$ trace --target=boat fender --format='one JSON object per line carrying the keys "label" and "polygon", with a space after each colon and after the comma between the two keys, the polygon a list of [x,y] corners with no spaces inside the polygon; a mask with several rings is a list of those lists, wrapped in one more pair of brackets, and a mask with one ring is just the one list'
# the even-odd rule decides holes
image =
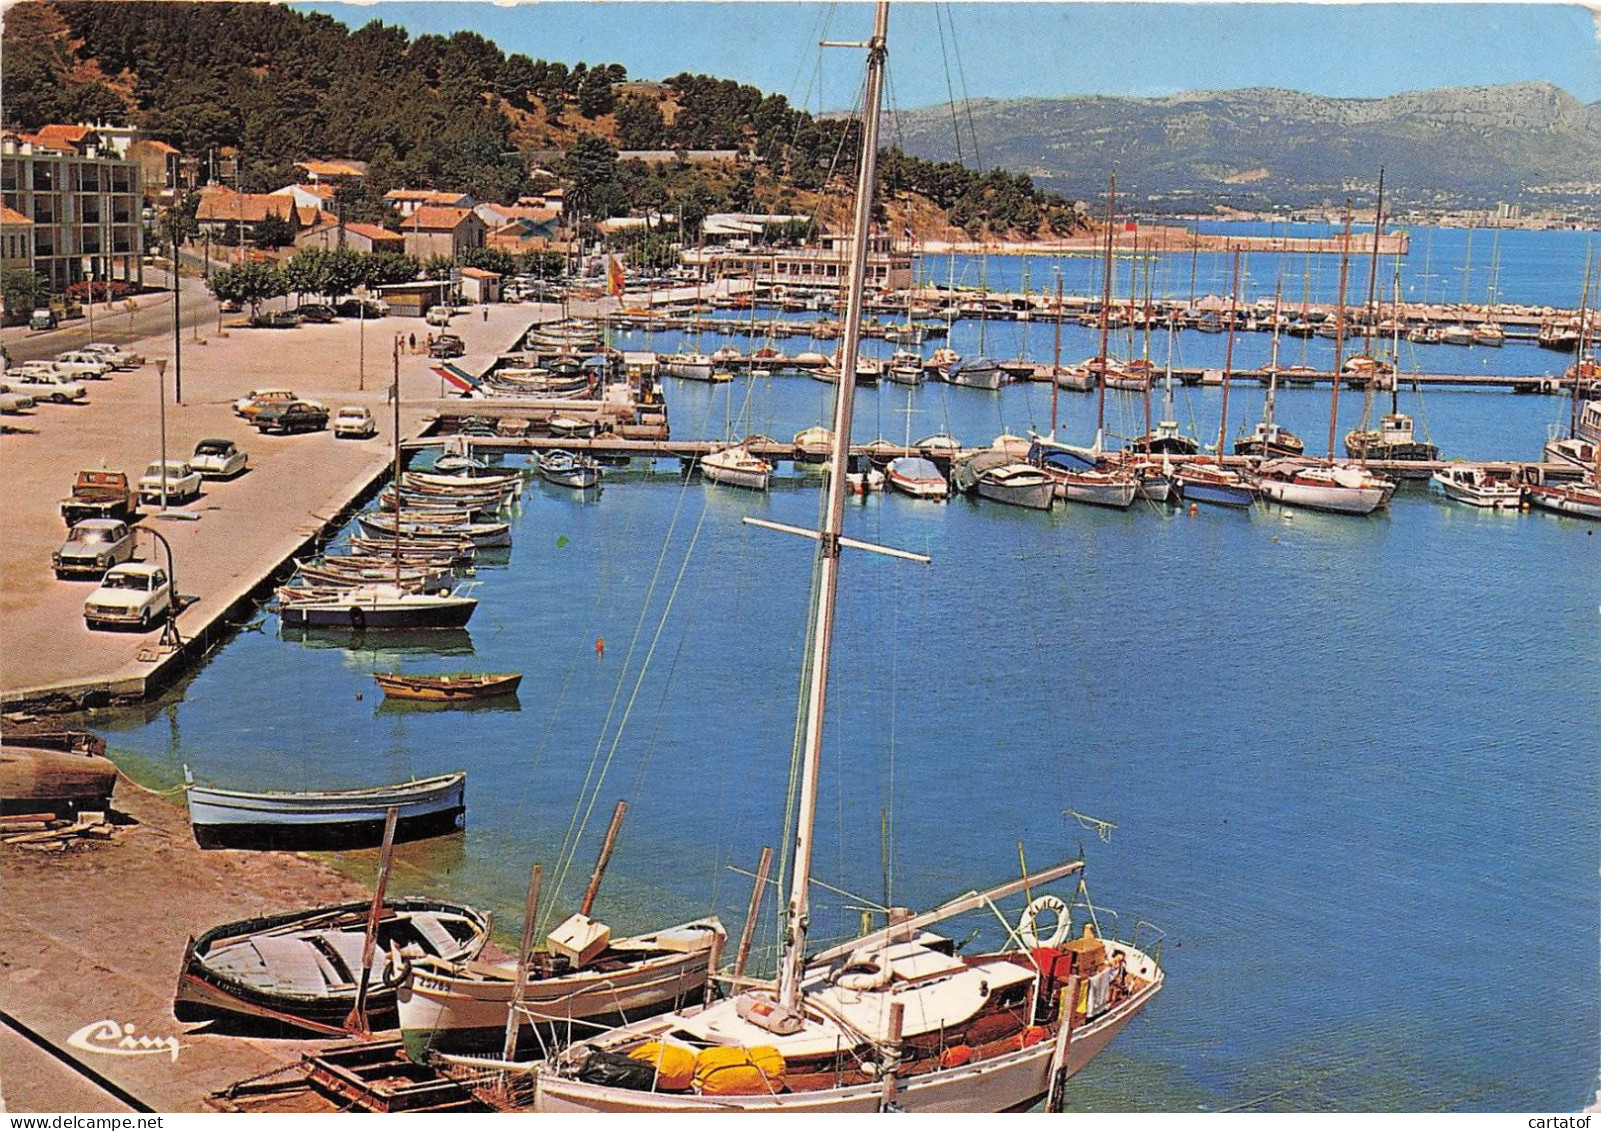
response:
{"label": "boat fender", "polygon": [[349,610],[349,616],[352,627],[358,630],[366,629],[366,618],[365,611],[358,606],[353,605]]}
{"label": "boat fender", "polygon": [[836,985],[843,989],[855,992],[868,992],[880,990],[889,985],[893,974],[890,965],[880,953],[857,951],[851,954],[834,979]]}
{"label": "boat fender", "polygon": [[[1067,904],[1059,897],[1047,894],[1034,899],[1023,912],[1017,927],[1017,934],[1024,946],[1030,949],[1043,947],[1056,948],[1068,935],[1071,925],[1071,914]],[[1047,912],[1054,916],[1055,921],[1049,936],[1042,936],[1039,932],[1039,917]]]}

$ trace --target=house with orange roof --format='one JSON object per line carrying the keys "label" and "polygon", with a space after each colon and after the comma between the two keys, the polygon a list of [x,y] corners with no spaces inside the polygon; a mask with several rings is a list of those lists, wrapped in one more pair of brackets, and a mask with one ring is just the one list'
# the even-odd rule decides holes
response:
{"label": "house with orange roof", "polygon": [[196,214],[197,225],[202,233],[223,243],[234,243],[251,238],[249,230],[271,216],[286,221],[295,232],[305,226],[306,219],[291,196],[239,193],[225,186],[214,185],[202,190]]}
{"label": "house with orange roof", "polygon": [[488,226],[470,207],[460,206],[422,205],[402,220],[401,227],[406,253],[421,260],[436,256],[458,257],[468,250],[485,247]]}
{"label": "house with orange roof", "polygon": [[125,158],[140,165],[146,198],[152,201],[171,202],[182,185],[182,152],[166,142],[145,138],[134,138],[126,147]]}
{"label": "house with orange roof", "polygon": [[302,171],[306,182],[313,185],[326,184],[336,184],[342,181],[354,182],[358,183],[364,179],[366,172],[366,162],[343,160],[310,160],[294,163],[294,168]]}
{"label": "house with orange roof", "polygon": [[0,270],[32,269],[34,256],[33,234],[34,224],[27,216],[6,205],[0,205]]}
{"label": "house with orange roof", "polygon": [[434,206],[472,209],[476,204],[469,194],[450,191],[402,188],[391,190],[385,194],[384,201],[404,218],[408,217],[420,207]]}
{"label": "house with orange roof", "polygon": [[321,223],[298,233],[295,243],[297,248],[314,247],[332,250],[342,247],[361,253],[378,253],[382,252],[405,253],[405,237],[380,226],[358,222],[349,222],[341,226],[335,221],[330,223]]}

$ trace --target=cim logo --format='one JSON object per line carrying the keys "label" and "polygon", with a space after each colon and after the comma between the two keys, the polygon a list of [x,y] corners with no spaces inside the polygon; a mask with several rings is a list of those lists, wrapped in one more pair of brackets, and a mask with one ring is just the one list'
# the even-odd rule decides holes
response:
{"label": "cim logo", "polygon": [[181,1045],[176,1037],[153,1037],[136,1035],[136,1025],[103,1018],[84,1026],[67,1037],[67,1045],[87,1052],[118,1056],[137,1056],[168,1053],[172,1061],[177,1062]]}

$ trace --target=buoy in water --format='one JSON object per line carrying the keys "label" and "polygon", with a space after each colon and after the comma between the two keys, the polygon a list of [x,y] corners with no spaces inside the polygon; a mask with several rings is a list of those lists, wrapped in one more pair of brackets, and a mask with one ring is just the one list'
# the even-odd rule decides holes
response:
{"label": "buoy in water", "polygon": [[1189,514],[1192,518],[1198,515],[1198,504],[1191,502],[1189,509]]}

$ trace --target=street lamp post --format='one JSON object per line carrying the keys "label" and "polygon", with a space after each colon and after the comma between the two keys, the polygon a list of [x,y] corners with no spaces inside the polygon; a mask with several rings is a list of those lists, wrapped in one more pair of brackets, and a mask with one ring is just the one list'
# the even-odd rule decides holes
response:
{"label": "street lamp post", "polygon": [[367,303],[368,287],[364,284],[354,289],[354,294],[358,297],[359,311],[358,391],[364,391],[365,383],[365,311]]}
{"label": "street lamp post", "polygon": [[176,582],[174,558],[171,545],[162,534],[148,526],[140,526],[133,529],[145,531],[158,541],[166,554],[169,594],[168,611],[159,646],[176,649],[183,643],[177,624],[177,620],[180,610],[178,590]]}
{"label": "street lamp post", "polygon": [[160,457],[161,463],[160,512],[164,513],[167,509],[167,457],[165,407],[165,374],[167,366],[167,359],[157,359],[155,363],[158,374],[158,410],[160,433]]}

